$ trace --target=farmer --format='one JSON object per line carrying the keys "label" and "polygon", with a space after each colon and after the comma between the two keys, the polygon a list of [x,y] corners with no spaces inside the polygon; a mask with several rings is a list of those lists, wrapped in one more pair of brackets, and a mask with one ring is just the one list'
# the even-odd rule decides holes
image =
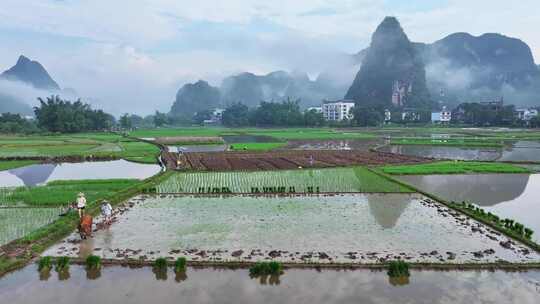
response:
{"label": "farmer", "polygon": [[112,216],[112,207],[109,202],[104,200],[101,205],[101,213],[104,219],[104,222],[106,225],[110,225],[111,224]]}
{"label": "farmer", "polygon": [[78,195],[77,200],[76,200],[79,217],[82,218],[86,204],[86,199],[84,193],[80,192]]}

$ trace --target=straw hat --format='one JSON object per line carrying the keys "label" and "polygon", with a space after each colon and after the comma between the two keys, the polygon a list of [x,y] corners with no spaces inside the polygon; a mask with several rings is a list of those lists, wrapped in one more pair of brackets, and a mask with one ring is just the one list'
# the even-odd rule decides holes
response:
{"label": "straw hat", "polygon": [[80,192],[78,193],[78,197],[84,197],[84,193]]}

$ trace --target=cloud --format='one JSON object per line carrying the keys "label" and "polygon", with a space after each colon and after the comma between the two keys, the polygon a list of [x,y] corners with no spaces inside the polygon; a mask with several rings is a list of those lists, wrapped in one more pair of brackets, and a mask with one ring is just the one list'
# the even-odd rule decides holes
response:
{"label": "cloud", "polygon": [[[196,2],[184,0],[24,0],[3,0],[0,9],[0,37],[2,44],[0,51],[0,67],[8,69],[22,53],[42,63],[62,87],[73,87],[83,96],[91,97],[96,104],[116,113],[127,111],[147,113],[154,109],[167,110],[177,90],[183,83],[203,78],[216,85],[227,75],[244,71],[266,73],[275,70],[303,70],[314,76],[321,71],[333,68],[338,76],[343,54],[355,53],[368,45],[373,31],[385,15],[394,15],[398,17],[411,40],[431,42],[453,32],[466,31],[476,35],[486,32],[498,32],[524,39],[532,48],[535,55],[540,57],[540,38],[534,30],[540,26],[540,18],[529,10],[537,5],[537,0],[525,0],[514,3],[510,8],[505,0],[442,0],[438,1],[414,0],[407,2],[376,0],[308,0],[286,1],[231,0],[223,1],[200,0]],[[457,86],[463,75],[453,75]],[[343,72],[343,78],[348,78],[349,72]]]}

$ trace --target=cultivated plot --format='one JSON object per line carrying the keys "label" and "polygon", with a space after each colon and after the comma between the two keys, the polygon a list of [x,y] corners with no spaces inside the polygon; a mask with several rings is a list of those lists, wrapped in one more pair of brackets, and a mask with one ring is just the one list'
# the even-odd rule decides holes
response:
{"label": "cultivated plot", "polygon": [[359,194],[355,195],[279,197],[226,197],[206,198],[187,196],[138,197],[129,202],[127,206],[119,211],[116,221],[110,228],[96,232],[94,238],[81,242],[78,236],[74,234],[47,251],[45,255],[82,255],[95,254],[110,258],[154,259],[161,256],[173,258],[184,256],[191,260],[206,261],[253,261],[273,259],[289,262],[342,263],[376,263],[399,258],[414,262],[493,262],[501,260],[512,262],[539,262],[540,258],[538,254],[477,222],[448,209],[417,194]]}
{"label": "cultivated plot", "polygon": [[301,170],[267,171],[243,172],[214,172],[180,173],[173,175],[158,186],[158,191],[162,193],[188,193],[211,192],[215,188],[227,188],[234,193],[251,193],[256,187],[261,193],[266,188],[273,188],[283,187],[287,193],[293,190],[298,193],[315,192],[365,192],[412,192],[409,189],[392,182],[362,167],[354,168],[311,169]]}

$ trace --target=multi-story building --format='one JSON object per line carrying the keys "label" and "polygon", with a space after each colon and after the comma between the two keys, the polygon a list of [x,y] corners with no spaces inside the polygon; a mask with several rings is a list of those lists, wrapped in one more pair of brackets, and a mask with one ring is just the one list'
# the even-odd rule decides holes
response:
{"label": "multi-story building", "polygon": [[412,93],[413,87],[412,89],[412,84],[404,81],[399,80],[395,80],[393,84],[392,91],[392,104],[395,106],[400,107],[405,106],[406,102],[407,96]]}
{"label": "multi-story building", "polygon": [[353,118],[353,114],[352,114],[351,110],[355,105],[354,101],[350,100],[338,100],[340,101],[331,102],[325,101],[322,105],[322,111],[324,119],[328,121],[336,121],[349,120]]}
{"label": "multi-story building", "polygon": [[533,118],[538,116],[538,111],[537,109],[527,108],[520,108],[515,110],[515,114],[517,118],[517,119],[528,122],[529,121]]}
{"label": "multi-story building", "polygon": [[452,115],[451,111],[450,111],[445,107],[447,106],[443,106],[442,110],[439,112],[432,112],[431,115],[431,119],[432,123],[448,123],[451,121]]}

